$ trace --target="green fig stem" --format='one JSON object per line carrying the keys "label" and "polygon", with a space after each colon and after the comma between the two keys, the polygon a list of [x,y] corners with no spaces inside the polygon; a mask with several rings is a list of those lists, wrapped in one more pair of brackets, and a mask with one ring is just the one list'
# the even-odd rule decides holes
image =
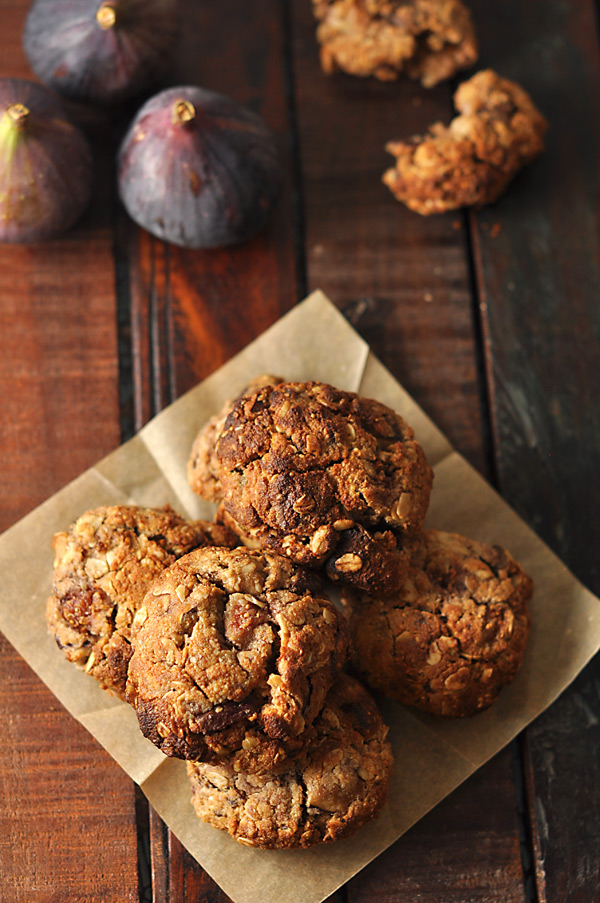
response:
{"label": "green fig stem", "polygon": [[117,19],[117,15],[115,7],[112,2],[102,2],[97,12],[96,18],[99,25],[103,30],[107,30],[115,26]]}
{"label": "green fig stem", "polygon": [[20,130],[25,128],[31,111],[23,104],[19,103],[14,103],[6,109],[6,114],[10,120],[10,124],[15,128]]}
{"label": "green fig stem", "polygon": [[4,167],[9,167],[14,154],[19,146],[26,140],[26,126],[31,112],[24,104],[15,103],[8,106],[0,118],[0,153]]}
{"label": "green fig stem", "polygon": [[172,123],[175,125],[184,125],[192,121],[196,118],[196,110],[194,106],[190,101],[182,99],[175,102],[172,111]]}

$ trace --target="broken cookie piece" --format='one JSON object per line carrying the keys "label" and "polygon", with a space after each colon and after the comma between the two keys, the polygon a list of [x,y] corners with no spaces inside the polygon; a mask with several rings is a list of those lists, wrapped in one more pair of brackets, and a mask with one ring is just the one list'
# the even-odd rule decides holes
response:
{"label": "broken cookie piece", "polygon": [[322,711],[313,725],[311,742],[301,755],[288,761],[286,769],[259,775],[236,771],[229,766],[188,763],[193,805],[199,818],[217,828],[227,831],[242,844],[267,849],[280,849],[311,846],[318,843],[335,841],[351,833],[378,814],[386,797],[393,761],[387,730],[372,698],[357,681],[343,674],[329,693]]}
{"label": "broken cookie piece", "polygon": [[128,665],[131,654],[131,625],[135,614],[153,580],[178,558],[195,548],[208,545],[236,546],[237,537],[223,526],[202,521],[188,522],[169,507],[158,509],[130,506],[103,506],[87,512],[78,519],[67,532],[56,533],[53,543],[55,552],[53,593],[47,602],[47,618],[50,631],[68,660],[83,668],[106,689],[123,699]]}
{"label": "broken cookie piece", "polygon": [[302,748],[304,730],[313,722],[348,655],[349,640],[346,620],[331,603],[318,594],[319,582],[317,576],[303,571],[281,556],[245,549],[206,548],[189,553],[166,570],[153,584],[135,618],[126,697],[136,710],[142,733],[169,756],[215,762],[225,761],[234,768],[252,772],[271,770],[291,752]]}
{"label": "broken cookie piece", "polygon": [[529,633],[528,603],[534,585],[515,560],[502,547],[486,545],[455,534],[426,530],[414,545],[410,571],[402,587],[389,598],[344,595],[344,603],[350,615],[351,631],[355,646],[355,664],[368,685],[398,701],[436,715],[459,717],[471,715],[490,706],[502,688],[514,678],[521,664]]}
{"label": "broken cookie piece", "polygon": [[383,81],[396,79],[401,72],[412,78],[420,80],[424,87],[430,87],[475,63],[479,54],[470,11],[458,0],[313,0],[314,13],[319,22],[317,33],[323,70],[328,74],[340,70],[356,76],[374,76]]}
{"label": "broken cookie piece", "polygon": [[480,206],[491,203],[501,195],[517,172],[542,152],[547,123],[526,92],[517,84],[501,77],[491,70],[483,70],[460,86],[453,97],[459,114],[447,127],[440,123],[433,124],[427,135],[387,143],[386,150],[396,157],[396,165],[385,172],[383,181],[398,200],[419,214],[428,215],[469,206]]}

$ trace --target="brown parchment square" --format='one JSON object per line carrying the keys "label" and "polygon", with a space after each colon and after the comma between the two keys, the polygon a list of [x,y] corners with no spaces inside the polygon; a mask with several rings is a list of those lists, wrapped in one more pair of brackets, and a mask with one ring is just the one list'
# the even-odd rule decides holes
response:
{"label": "brown parchment square", "polygon": [[[600,647],[600,603],[458,453],[370,351],[365,342],[321,292],[315,292],[213,375],[157,416],[136,436],[0,536],[0,628],[43,681],[143,789],[146,796],[175,834],[235,903],[320,903],[368,863],[508,742],[558,696]],[[166,758],[140,735],[133,711],[63,659],[45,628],[45,602],[52,584],[52,534],[64,529],[85,510],[102,504],[129,503],[160,505],[167,503],[191,517],[212,517],[212,507],[198,499],[187,486],[185,468],[192,440],[206,420],[255,375],[268,371],[290,379],[317,379],[376,398],[395,408],[412,425],[436,472],[428,525],[506,546],[535,579],[531,639],[521,672],[491,709],[467,720],[451,721],[432,718],[387,701],[383,707],[393,743],[396,765],[389,799],[380,817],[346,840],[303,851],[261,851],[239,845],[227,835],[201,823],[192,810],[184,763]]]}

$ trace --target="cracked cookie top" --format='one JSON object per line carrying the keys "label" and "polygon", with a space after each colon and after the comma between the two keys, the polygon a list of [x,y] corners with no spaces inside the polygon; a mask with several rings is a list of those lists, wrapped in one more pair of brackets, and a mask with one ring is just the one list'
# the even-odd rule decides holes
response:
{"label": "cracked cookie top", "polygon": [[385,147],[396,159],[395,165],[384,173],[383,180],[397,199],[416,212],[425,215],[444,212],[466,206],[490,204],[499,197],[519,170],[542,152],[547,123],[526,92],[516,83],[500,77],[491,70],[483,70],[459,86],[453,98],[459,113],[446,128],[441,122],[432,125],[427,135],[414,137],[406,141],[390,141]]}
{"label": "cracked cookie top", "polygon": [[501,546],[488,546],[455,534],[427,530],[415,544],[410,571],[402,587],[392,596],[385,598],[345,595],[356,652],[355,663],[368,684],[396,700],[434,714],[456,717],[470,715],[489,706],[496,698],[501,688],[513,679],[521,664],[529,633],[528,604],[534,585],[515,560]]}
{"label": "cracked cookie top", "polygon": [[49,628],[68,660],[82,667],[104,687],[124,699],[128,663],[131,654],[130,637],[132,620],[154,578],[179,557],[197,547],[211,544],[235,546],[238,538],[223,526],[200,521],[188,522],[169,507],[158,509],[130,506],[103,506],[87,512],[72,525],[69,531],[57,533],[53,541],[55,553],[53,592],[47,602],[47,617]]}
{"label": "cracked cookie top", "polygon": [[338,70],[357,76],[374,76],[382,81],[395,80],[401,72],[414,79],[419,79],[424,87],[431,87],[477,61],[478,47],[470,12],[460,0],[313,0],[313,10],[318,21],[317,38],[321,46],[320,55],[323,69],[328,75]]}
{"label": "cracked cookie top", "polygon": [[219,493],[222,498],[220,517],[248,544],[269,548],[303,565],[326,568],[329,576],[370,591],[388,590],[396,586],[407,566],[404,537],[421,528],[429,501],[433,473],[411,429],[397,413],[379,402],[319,382],[270,384],[251,395],[241,397],[229,413],[218,436],[213,460],[218,462]]}
{"label": "cracked cookie top", "polygon": [[198,434],[193,444],[187,466],[187,476],[189,485],[201,497],[210,501],[219,501],[222,497],[222,492],[219,475],[219,463],[216,457],[216,443],[223,429],[227,417],[238,399],[246,395],[252,395],[262,387],[281,383],[283,379],[267,374],[263,374],[253,379],[235,398],[227,401],[220,412],[213,416]]}
{"label": "cracked cookie top", "polygon": [[316,595],[318,580],[279,555],[240,548],[231,550],[206,548],[195,551],[174,562],[153,584],[135,618],[133,630],[133,655],[128,669],[127,700],[135,707],[142,732],[167,755],[209,761],[226,760],[237,769],[262,771],[276,767],[289,753],[302,747],[305,728],[312,723],[348,654],[348,631],[344,616],[327,600]]}
{"label": "cracked cookie top", "polygon": [[342,674],[328,695],[322,711],[313,725],[311,742],[300,756],[290,760],[285,770],[259,775],[236,771],[228,766],[187,763],[192,790],[192,803],[199,817],[215,827],[227,831],[242,844],[269,849],[308,847],[317,843],[335,841],[351,833],[378,814],[385,799],[393,763],[391,747],[387,738],[387,729],[371,697],[357,681]]}

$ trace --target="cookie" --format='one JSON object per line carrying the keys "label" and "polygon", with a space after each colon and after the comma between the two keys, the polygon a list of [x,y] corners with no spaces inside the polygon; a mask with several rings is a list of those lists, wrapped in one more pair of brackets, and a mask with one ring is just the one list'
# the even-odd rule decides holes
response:
{"label": "cookie", "polygon": [[478,47],[470,12],[460,0],[313,0],[314,13],[319,22],[317,30],[322,68],[327,75],[339,70],[357,76],[373,76],[383,81],[394,80],[402,73],[419,80],[427,88],[451,77],[459,70],[473,65],[477,61]]}
{"label": "cookie", "polygon": [[427,530],[415,543],[409,575],[400,589],[389,598],[344,595],[344,601],[350,614],[356,666],[368,684],[394,699],[435,715],[458,717],[471,715],[491,705],[502,688],[514,678],[521,664],[529,633],[528,604],[534,585],[515,560],[500,546],[488,546],[455,534]]}
{"label": "cookie", "polygon": [[459,87],[453,98],[459,113],[446,128],[441,122],[434,124],[425,136],[417,136],[405,141],[391,141],[385,149],[396,158],[395,165],[384,173],[383,180],[398,200],[420,215],[430,215],[469,206],[479,207],[493,202],[501,195],[518,171],[537,157],[544,149],[544,139],[547,123],[526,92],[516,83],[500,77],[490,69],[478,73]]}
{"label": "cookie", "polygon": [[231,550],[203,548],[186,555],[161,574],[148,593],[134,620],[133,652],[128,671],[127,700],[135,707],[142,732],[167,755],[209,761],[227,760],[235,768],[258,772],[270,769],[302,746],[304,729],[310,725],[321,708],[326,695],[348,655],[348,631],[345,619],[328,600],[318,596],[316,577],[301,570],[281,556],[240,548]]}
{"label": "cookie", "polygon": [[267,548],[305,566],[326,568],[330,577],[369,591],[390,590],[399,582],[406,567],[405,536],[421,529],[428,505],[433,473],[410,427],[394,411],[379,402],[317,382],[272,384],[238,400],[228,415],[216,442],[214,460],[218,466],[219,495],[223,498],[219,517],[249,545]]}
{"label": "cookie", "polygon": [[237,538],[223,526],[200,521],[188,522],[169,507],[158,509],[130,506],[105,506],[84,513],[68,531],[55,534],[53,543],[55,555],[53,592],[47,602],[47,618],[50,631],[68,660],[83,668],[105,688],[123,699],[129,658],[131,654],[130,633],[133,618],[154,578],[179,557],[197,547],[212,544],[232,546],[237,545]]}
{"label": "cookie", "polygon": [[190,487],[201,497],[209,501],[218,501],[222,496],[219,477],[219,466],[216,456],[216,443],[221,433],[227,417],[238,399],[245,395],[253,394],[265,385],[276,385],[282,382],[280,378],[267,374],[263,374],[254,379],[233,399],[228,400],[219,413],[213,416],[198,434],[193,444],[187,466],[187,476]]}
{"label": "cookie", "polygon": [[267,849],[308,847],[318,843],[335,841],[350,834],[378,814],[384,802],[393,765],[393,758],[386,727],[371,697],[357,681],[342,675],[329,693],[323,709],[312,728],[312,740],[304,753],[289,762],[285,770],[258,775],[236,771],[228,766],[187,763],[192,790],[192,802],[198,817],[217,828],[227,831],[242,844]]}

